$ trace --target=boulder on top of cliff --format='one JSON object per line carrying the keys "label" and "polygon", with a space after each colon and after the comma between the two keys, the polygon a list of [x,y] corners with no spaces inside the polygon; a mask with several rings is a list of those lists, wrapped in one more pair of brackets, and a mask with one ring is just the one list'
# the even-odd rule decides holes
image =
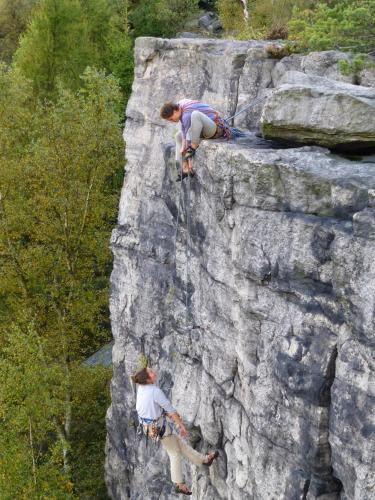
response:
{"label": "boulder on top of cliff", "polygon": [[350,63],[354,58],[352,54],[334,50],[328,50],[330,51],[314,52],[305,55],[299,54],[292,54],[281,59],[275,66],[272,72],[273,85],[276,87],[278,86],[282,77],[289,71],[299,71],[308,75],[325,77],[330,79],[354,84],[356,83],[354,73],[349,74],[345,74],[341,71],[340,66],[341,61],[346,61]]}
{"label": "boulder on top of cliff", "polygon": [[211,33],[218,33],[222,30],[222,26],[220,22],[219,18],[216,13],[211,12],[207,12],[206,14],[199,18],[199,19],[198,23],[200,27],[206,30]]}
{"label": "boulder on top of cliff", "polygon": [[353,85],[316,76],[312,76],[296,71],[289,71],[281,78],[279,87],[272,92],[265,103],[261,118],[262,133],[265,138],[281,139],[304,144],[315,144],[337,149],[348,150],[371,148],[375,147],[375,90],[371,88]]}

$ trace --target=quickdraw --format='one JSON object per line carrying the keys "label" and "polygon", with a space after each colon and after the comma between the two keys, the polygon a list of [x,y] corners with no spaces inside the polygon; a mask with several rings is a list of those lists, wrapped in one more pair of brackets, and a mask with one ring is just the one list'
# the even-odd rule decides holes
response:
{"label": "quickdraw", "polygon": [[[217,126],[217,130],[213,138],[220,137],[225,137],[226,140],[230,140],[232,137],[232,132],[231,128],[228,124],[225,119],[221,118],[217,112],[216,113],[215,122]],[[220,135],[217,135],[219,131],[221,131]]]}

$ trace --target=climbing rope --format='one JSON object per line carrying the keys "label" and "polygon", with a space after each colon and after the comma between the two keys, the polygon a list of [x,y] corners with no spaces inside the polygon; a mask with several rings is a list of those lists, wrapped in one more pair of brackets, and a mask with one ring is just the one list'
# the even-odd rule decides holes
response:
{"label": "climbing rope", "polygon": [[[185,310],[186,314],[185,319],[186,327],[188,327],[190,318],[189,297],[189,265],[191,254],[191,216],[190,212],[191,196],[191,178],[189,174],[187,181],[187,187],[185,201],[186,232],[186,252],[185,275]],[[181,201],[183,170],[183,163],[182,156],[180,156],[180,162],[181,166],[180,171],[181,182],[178,196],[177,215],[176,227],[174,241],[174,249],[175,259],[176,261],[177,243],[178,232],[181,209]],[[233,119],[251,107],[262,98],[259,97],[254,99],[250,104],[241,110],[229,117],[224,119],[225,122]],[[239,133],[238,129],[232,129]],[[241,134],[237,135],[241,137]]]}
{"label": "climbing rope", "polygon": [[[191,240],[191,226],[190,209],[191,181],[190,174],[187,179],[187,188],[185,200],[186,233],[186,247],[185,278],[185,319],[186,327],[188,327],[189,321],[189,295],[188,291],[189,269],[190,254]],[[183,174],[183,162],[181,157],[181,167],[180,172],[181,180],[178,198],[177,218],[174,242],[174,250],[175,258],[176,260],[177,245],[177,241],[179,224],[181,208],[182,178]]]}
{"label": "climbing rope", "polygon": [[190,254],[191,240],[190,242],[191,234],[191,226],[190,211],[191,205],[190,201],[191,187],[191,178],[189,174],[188,179],[187,185],[186,220],[187,233],[186,236],[186,260],[185,283],[185,309],[186,317],[185,315],[186,326],[188,325],[189,319],[189,289],[188,291],[189,284],[188,279],[189,281],[189,268]]}
{"label": "climbing rope", "polygon": [[226,121],[232,120],[233,119],[254,105],[254,104],[262,99],[262,97],[257,97],[259,98],[256,98],[247,106],[238,112],[231,116],[224,119]]}

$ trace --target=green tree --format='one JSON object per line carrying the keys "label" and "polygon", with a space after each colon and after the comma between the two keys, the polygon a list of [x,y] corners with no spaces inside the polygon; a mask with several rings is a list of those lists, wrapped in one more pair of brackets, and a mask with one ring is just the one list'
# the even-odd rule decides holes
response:
{"label": "green tree", "polygon": [[128,10],[128,0],[113,2],[106,0],[39,0],[28,28],[21,38],[20,46],[15,54],[14,60],[17,67],[26,77],[32,80],[37,95],[55,98],[59,81],[66,87],[76,90],[81,86],[80,76],[87,66],[95,66],[112,72],[119,80],[126,98],[129,94],[133,77],[133,43],[129,35],[127,22]]}
{"label": "green tree", "polygon": [[[48,356],[48,348],[43,338],[38,335],[33,327],[29,326],[25,331],[12,326],[4,336],[0,354],[0,376],[2,382],[0,386],[0,490],[2,499],[29,498],[34,499],[75,498],[106,499],[102,465],[104,460],[105,412],[109,402],[109,382],[111,370],[100,367],[90,368],[72,364],[69,377],[62,366]],[[69,389],[72,395],[71,420],[66,420],[66,394]],[[68,462],[64,457],[68,452],[71,458]]]}
{"label": "green tree", "polygon": [[251,37],[260,38],[286,38],[288,34],[287,24],[292,15],[293,7],[297,6],[302,7],[313,6],[315,0],[238,0],[231,2],[224,0],[218,0],[217,4],[219,13],[224,29],[228,31],[236,34],[238,38],[247,38]]}
{"label": "green tree", "polygon": [[[104,407],[108,398],[99,405],[92,399],[83,409],[76,401],[82,401],[79,388],[86,383],[93,394],[103,390],[100,375],[96,385],[89,386],[92,375],[79,372],[82,360],[110,339],[108,320],[108,275],[111,264],[111,257],[108,247],[109,234],[116,218],[120,178],[119,173],[123,168],[123,145],[119,123],[119,110],[122,100],[117,81],[103,72],[87,69],[82,78],[82,87],[76,94],[59,85],[55,102],[38,103],[31,84],[15,69],[8,70],[2,65],[0,75],[0,173],[0,320],[0,356],[3,371],[26,373],[35,367],[36,373],[46,370],[48,380],[53,380],[53,388],[43,378],[37,379],[34,386],[50,395],[42,398],[38,391],[30,404],[41,417],[22,420],[22,427],[12,434],[5,431],[14,425],[12,414],[2,436],[6,467],[14,451],[23,455],[30,442],[25,425],[31,425],[34,443],[40,442],[40,464],[33,465],[38,471],[37,476],[43,479],[36,490],[32,461],[24,464],[20,458],[13,472],[22,495],[14,494],[8,498],[20,498],[28,492],[39,492],[37,498],[57,498],[50,491],[80,490],[79,480],[92,485],[92,490],[104,488],[101,474],[90,481],[75,469],[86,460],[81,456],[88,434],[79,430],[75,423],[82,412],[93,413],[92,426],[96,420],[101,426],[92,444],[93,453],[91,457],[94,469],[102,468],[103,458]],[[10,352],[22,351],[21,343],[16,349],[7,333],[12,322],[20,332],[26,332],[30,323],[34,326],[30,338],[38,348],[39,357],[31,356],[29,369],[23,356],[12,357]],[[53,400],[53,428],[46,427],[50,440],[33,430],[43,426],[42,414],[51,415],[48,400]],[[6,404],[13,404],[11,380],[18,381],[13,373],[4,387]],[[14,402],[15,408],[23,402],[21,397]],[[20,341],[28,342],[24,334],[19,334]],[[26,436],[23,442],[18,434]]]}
{"label": "green tree", "polygon": [[58,78],[69,88],[77,89],[80,84],[80,77],[90,58],[90,48],[87,24],[84,19],[84,14],[79,0],[41,0],[35,11],[30,24],[25,34],[21,37],[20,46],[15,55],[15,61],[17,66],[27,78],[31,79],[38,94],[43,95],[50,95],[56,91]]}
{"label": "green tree", "polygon": [[61,416],[63,412],[63,402],[61,398],[62,384],[64,377],[61,367],[47,358],[44,352],[44,346],[33,329],[29,327],[25,333],[14,327],[9,329],[3,340],[0,352],[0,376],[2,382],[0,386],[0,445],[1,449],[0,462],[0,482],[1,498],[7,499],[20,498],[53,498],[60,497],[69,492],[69,472],[63,468],[63,452],[64,444],[60,436],[64,435],[64,425]]}
{"label": "green tree", "polygon": [[227,31],[235,31],[240,32],[244,31],[247,26],[247,21],[243,14],[243,6],[241,1],[237,0],[232,2],[228,2],[225,0],[218,0],[217,5],[218,11],[223,27]]}
{"label": "green tree", "polygon": [[367,53],[375,50],[375,0],[344,0],[328,4],[320,2],[311,9],[295,9],[289,25],[290,29],[290,38],[298,43],[301,50],[319,50],[336,49]]}
{"label": "green tree", "polygon": [[[12,307],[25,301],[34,312],[37,327],[46,328],[58,356],[68,350],[70,357],[84,356],[108,340],[107,309],[107,274],[111,259],[107,243],[110,229],[115,219],[118,200],[118,185],[112,186],[111,179],[116,177],[123,162],[123,145],[118,120],[121,97],[115,78],[87,69],[83,77],[84,86],[77,95],[61,87],[56,103],[46,103],[34,113],[29,122],[16,124],[11,127],[3,120],[0,124],[0,134],[6,147],[2,151],[0,167],[1,216],[0,220],[3,230],[0,239],[2,264],[0,278],[4,280],[1,290],[4,310],[8,310],[6,321],[15,316]],[[20,130],[21,141],[15,153],[13,145],[15,141],[10,135],[14,128]],[[2,109],[11,108],[5,98],[2,103]],[[17,287],[6,283],[17,279]],[[33,131],[26,130],[23,138],[21,131],[31,126]],[[19,116],[21,121],[25,116],[20,109]],[[89,339],[90,348],[84,347]],[[9,82],[10,76],[6,75],[4,79]],[[19,94],[20,105],[24,98]],[[13,168],[9,168],[9,159]]]}
{"label": "green tree", "polygon": [[38,0],[0,0],[0,57],[3,61],[10,62],[13,54],[18,45],[20,35],[24,32],[31,15],[32,11]]}
{"label": "green tree", "polygon": [[120,82],[120,85],[126,99],[130,96],[134,73],[133,50],[133,40],[130,34],[129,23],[129,17],[130,7],[129,0],[111,0],[114,2],[111,8],[112,15],[110,21],[110,29],[107,38],[107,54],[106,66]]}
{"label": "green tree", "polygon": [[139,3],[134,4],[129,14],[129,19],[133,29],[133,37],[144,36],[158,36],[165,37],[172,36],[181,29],[190,15],[198,11],[198,0],[140,0]]}

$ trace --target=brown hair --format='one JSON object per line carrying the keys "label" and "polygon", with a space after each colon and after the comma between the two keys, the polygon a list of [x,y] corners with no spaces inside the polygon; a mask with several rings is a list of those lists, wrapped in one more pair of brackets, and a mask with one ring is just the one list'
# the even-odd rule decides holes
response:
{"label": "brown hair", "polygon": [[142,368],[142,369],[135,373],[135,375],[131,376],[132,381],[137,384],[141,385],[145,385],[149,383],[149,374],[147,370],[147,368]]}
{"label": "brown hair", "polygon": [[175,103],[171,102],[166,102],[162,107],[160,110],[160,117],[164,119],[167,119],[171,117],[175,111],[179,110],[179,105]]}

